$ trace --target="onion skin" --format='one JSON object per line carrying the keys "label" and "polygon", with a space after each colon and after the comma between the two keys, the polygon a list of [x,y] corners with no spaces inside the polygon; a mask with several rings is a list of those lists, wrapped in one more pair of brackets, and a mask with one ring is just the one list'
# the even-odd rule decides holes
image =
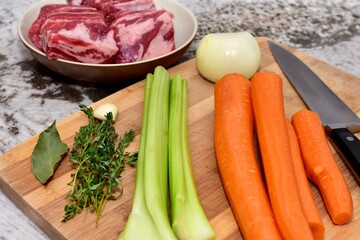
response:
{"label": "onion skin", "polygon": [[206,35],[201,41],[196,52],[196,62],[199,73],[205,78],[213,82],[217,81],[226,74],[235,73],[241,74],[249,79],[252,77],[255,72],[259,69],[261,56],[260,48],[255,38],[249,32],[238,32],[236,33],[215,33]]}

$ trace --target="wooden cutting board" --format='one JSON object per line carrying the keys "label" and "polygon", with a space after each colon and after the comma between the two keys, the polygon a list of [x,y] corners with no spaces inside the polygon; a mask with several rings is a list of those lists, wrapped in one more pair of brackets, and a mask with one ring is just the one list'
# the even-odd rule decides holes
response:
{"label": "wooden cutting board", "polygon": [[[33,221],[52,239],[116,239],[123,228],[131,209],[134,188],[135,170],[127,167],[123,175],[124,193],[118,200],[108,202],[100,219],[98,226],[96,227],[94,214],[86,211],[66,223],[61,223],[66,202],[65,198],[70,188],[68,184],[72,170],[68,158],[64,159],[50,182],[45,186],[41,185],[35,178],[31,171],[31,155],[38,138],[37,135],[20,144],[0,157],[0,186],[3,192]],[[217,233],[217,239],[241,239],[241,235],[223,190],[216,164],[213,139],[214,104],[213,91],[213,84],[200,76],[196,69],[194,59],[169,69],[171,75],[178,71],[188,80],[189,92],[189,141],[196,183],[200,199],[206,213]],[[120,135],[132,128],[137,132],[137,137],[128,150],[137,150],[141,125],[141,120],[143,104],[144,81],[141,81],[110,96],[92,105],[93,109],[102,103],[109,102],[116,103],[120,110],[119,119],[114,126]],[[314,70],[339,97],[360,116],[360,79],[299,52],[292,51]],[[316,188],[312,187],[314,198],[323,219],[326,228],[325,239],[356,239],[360,234],[360,189],[336,153],[333,151],[339,166],[350,188],[354,203],[354,216],[352,222],[343,226],[336,226],[332,224]],[[286,79],[276,63],[268,47],[266,38],[258,38],[262,54],[261,71],[274,71],[284,78],[284,93],[286,113],[289,119],[294,112],[304,107],[304,104]],[[81,126],[87,124],[87,117],[79,111],[56,124],[61,137],[66,144],[72,145],[75,133]]]}

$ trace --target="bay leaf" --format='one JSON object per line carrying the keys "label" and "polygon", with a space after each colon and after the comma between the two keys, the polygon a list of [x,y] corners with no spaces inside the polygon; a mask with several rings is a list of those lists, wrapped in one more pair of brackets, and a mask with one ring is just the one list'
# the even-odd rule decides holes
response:
{"label": "bay leaf", "polygon": [[33,151],[32,156],[32,169],[33,173],[38,180],[44,185],[54,173],[56,169],[61,161],[63,157],[68,151],[68,146],[61,141],[60,136],[56,128],[56,121],[54,121],[52,125],[46,129],[40,134],[36,145]]}

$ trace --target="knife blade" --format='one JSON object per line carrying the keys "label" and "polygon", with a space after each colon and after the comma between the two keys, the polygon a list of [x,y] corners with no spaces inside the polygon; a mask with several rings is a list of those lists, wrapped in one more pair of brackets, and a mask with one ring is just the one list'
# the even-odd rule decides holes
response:
{"label": "knife blade", "polygon": [[360,118],[312,71],[307,65],[288,50],[273,42],[269,41],[268,44],[278,64],[292,85],[309,109],[319,114],[326,133],[330,141],[341,158],[353,176],[360,187],[360,141],[353,133],[360,132]]}

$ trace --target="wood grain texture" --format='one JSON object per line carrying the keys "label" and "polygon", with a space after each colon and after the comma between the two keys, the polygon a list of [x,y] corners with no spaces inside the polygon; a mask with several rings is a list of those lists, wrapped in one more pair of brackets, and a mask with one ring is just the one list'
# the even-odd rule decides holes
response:
{"label": "wood grain texture", "polygon": [[[86,211],[66,223],[61,223],[66,202],[65,198],[70,188],[68,184],[72,170],[68,157],[64,159],[50,182],[45,186],[41,185],[31,173],[31,155],[38,138],[38,134],[20,144],[0,157],[0,186],[2,190],[12,201],[52,239],[116,239],[123,228],[131,209],[134,188],[135,170],[127,167],[123,175],[124,193],[118,200],[108,202],[100,219],[98,226],[95,225],[95,214]],[[214,111],[213,84],[200,76],[196,69],[195,59],[169,69],[171,75],[178,71],[188,80],[189,92],[189,142],[196,184],[200,198],[206,214],[217,232],[217,239],[241,239],[241,235],[235,221],[222,187],[215,160],[213,137],[213,115]],[[134,142],[130,145],[129,150],[136,150],[138,146],[140,133],[144,88],[143,80],[110,96],[92,105],[95,108],[102,103],[111,102],[118,105],[120,111],[118,120],[115,125],[116,129],[120,135],[131,128],[135,130],[137,134]],[[360,116],[360,79],[319,61],[304,54],[291,49],[299,57],[314,70],[325,83],[351,108]],[[360,234],[360,189],[334,150],[332,149],[338,164],[350,188],[354,203],[354,216],[352,222],[343,226],[337,226],[333,225],[328,215],[318,191],[312,186],[313,195],[326,227],[325,234],[325,239],[356,239]],[[268,47],[266,38],[258,38],[262,54],[260,71],[272,71],[278,73],[284,80],[284,93],[286,114],[289,119],[292,114],[305,106],[277,65]],[[87,124],[87,117],[79,111],[56,124],[61,137],[66,144],[72,145],[75,133],[81,126]]]}

